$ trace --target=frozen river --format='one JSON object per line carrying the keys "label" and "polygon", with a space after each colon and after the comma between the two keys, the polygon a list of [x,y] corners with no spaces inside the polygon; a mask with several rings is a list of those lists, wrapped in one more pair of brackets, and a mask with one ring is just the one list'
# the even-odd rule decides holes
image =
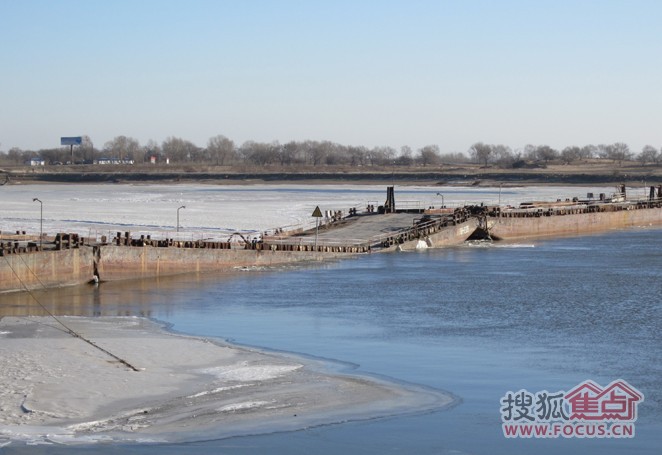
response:
{"label": "frozen river", "polygon": [[[39,231],[40,215],[40,204],[32,199],[37,198],[43,203],[43,232],[52,235],[58,232],[73,232],[92,238],[106,235],[112,238],[117,231],[124,231],[168,237],[177,237],[177,214],[180,222],[179,239],[224,239],[233,232],[252,233],[262,232],[269,229],[293,226],[314,226],[313,211],[317,205],[323,211],[348,210],[351,206],[362,210],[369,204],[376,206],[384,204],[386,196],[385,185],[253,185],[249,186],[177,184],[164,185],[89,184],[73,185],[36,184],[32,185],[6,185],[0,188],[0,232],[24,231],[34,233]],[[442,202],[447,206],[475,203],[494,203],[515,204],[533,199],[551,201],[574,196],[585,197],[588,192],[611,194],[615,189],[611,187],[528,187],[502,188],[396,186],[396,204],[421,207],[441,206]],[[644,189],[637,189],[637,193],[645,194]]]}

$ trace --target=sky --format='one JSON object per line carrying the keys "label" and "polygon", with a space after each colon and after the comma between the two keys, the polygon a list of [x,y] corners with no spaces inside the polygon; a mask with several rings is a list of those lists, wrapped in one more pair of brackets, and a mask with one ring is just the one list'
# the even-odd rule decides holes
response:
{"label": "sky", "polygon": [[635,153],[647,144],[662,147],[662,1],[602,1],[342,0],[139,0],[0,0],[0,150],[58,148],[61,136],[88,135],[97,148],[118,135],[132,136],[143,143],[179,136],[203,148],[212,136],[225,135],[239,145],[245,141],[327,140],[348,145],[410,147],[414,149],[435,143],[443,153],[466,152],[474,142],[508,145],[514,149],[545,144],[560,149],[572,145],[626,142]]}

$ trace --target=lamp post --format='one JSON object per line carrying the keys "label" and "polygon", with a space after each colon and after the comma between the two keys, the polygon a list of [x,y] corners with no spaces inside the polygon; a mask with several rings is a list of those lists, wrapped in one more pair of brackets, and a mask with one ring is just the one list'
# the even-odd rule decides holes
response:
{"label": "lamp post", "polygon": [[444,198],[443,194],[438,192],[437,195],[441,197],[442,199],[442,207],[441,207],[443,210],[444,206]]}
{"label": "lamp post", "polygon": [[42,250],[43,234],[43,204],[41,200],[37,198],[33,198],[33,202],[39,202],[40,204],[40,230],[39,247],[40,251]]}
{"label": "lamp post", "polygon": [[177,209],[177,225],[176,230],[178,234],[179,232],[180,224],[179,220],[180,218],[179,211],[184,208],[187,208],[183,205]]}

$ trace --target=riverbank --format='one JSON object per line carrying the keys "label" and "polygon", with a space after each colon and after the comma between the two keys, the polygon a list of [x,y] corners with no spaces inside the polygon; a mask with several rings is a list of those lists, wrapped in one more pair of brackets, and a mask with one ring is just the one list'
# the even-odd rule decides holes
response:
{"label": "riverbank", "polygon": [[174,165],[87,165],[32,167],[24,166],[0,169],[8,184],[53,183],[202,183],[230,185],[275,184],[343,184],[388,185],[485,186],[556,185],[592,185],[624,183],[635,187],[645,181],[651,182],[662,180],[662,166],[643,166],[631,163],[619,165],[598,160],[596,162],[569,165],[551,164],[539,167],[514,169],[510,168],[484,167],[473,164],[414,167],[376,167],[362,168],[334,166],[310,167],[275,166],[249,167]]}
{"label": "riverbank", "polygon": [[299,429],[317,425],[439,408],[450,405],[454,398],[437,392],[425,391],[364,377],[329,373],[329,365],[300,358],[222,344],[217,341],[168,333],[152,320],[133,317],[92,318],[66,317],[59,318],[66,326],[113,354],[116,358],[71,335],[52,317],[5,317],[0,322],[0,441],[74,443],[134,441],[141,442],[186,441]]}

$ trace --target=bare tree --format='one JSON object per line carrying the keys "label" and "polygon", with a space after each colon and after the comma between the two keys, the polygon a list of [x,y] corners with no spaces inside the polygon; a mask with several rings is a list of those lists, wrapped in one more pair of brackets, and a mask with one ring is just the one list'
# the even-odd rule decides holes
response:
{"label": "bare tree", "polygon": [[[320,144],[320,152],[323,157],[324,163],[328,165],[338,165],[349,164],[351,161],[350,148],[339,144],[326,141]],[[360,147],[365,150],[364,156],[367,156],[367,149]]]}
{"label": "bare tree", "polygon": [[290,141],[282,146],[280,150],[279,159],[281,165],[291,165],[300,162],[301,149],[300,144],[294,141]]}
{"label": "bare tree", "polygon": [[395,159],[395,164],[402,166],[408,166],[412,165],[414,161],[412,157],[413,151],[410,147],[406,145],[401,147],[400,152],[400,156]]}
{"label": "bare tree", "polygon": [[598,148],[594,145],[586,145],[580,149],[580,159],[585,160],[593,158],[596,156]]}
{"label": "bare tree", "polygon": [[632,154],[629,149],[628,145],[624,143],[616,143],[609,145],[604,148],[606,158],[613,160],[614,163],[618,162],[620,167],[623,161],[629,160],[632,158]]}
{"label": "bare tree", "polygon": [[306,159],[307,163],[312,165],[317,166],[323,163],[326,158],[326,154],[320,142],[308,140],[304,142],[303,146],[305,151]]}
{"label": "bare tree", "polygon": [[324,141],[317,143],[317,155],[322,158],[322,162],[326,162],[328,165],[328,158],[332,155],[337,155],[340,148],[339,145],[334,143],[330,141]]}
{"label": "bare tree", "polygon": [[361,166],[365,165],[366,160],[368,151],[365,147],[349,146],[347,149],[348,158],[352,166]]}
{"label": "bare tree", "polygon": [[222,135],[218,135],[209,139],[207,146],[207,150],[210,157],[215,160],[217,166],[220,165],[224,165],[235,157],[235,147],[233,141]]}
{"label": "bare tree", "polygon": [[83,135],[81,138],[81,143],[79,147],[78,146],[78,151],[82,158],[83,162],[91,163],[97,156],[93,143],[91,139],[88,135]]}
{"label": "bare tree", "polygon": [[523,152],[524,158],[527,160],[533,161],[537,161],[538,157],[537,156],[537,146],[530,144],[528,144],[524,147]]}
{"label": "bare tree", "polygon": [[599,144],[596,148],[596,154],[598,158],[603,159],[608,159],[611,153],[611,145],[603,144]]}
{"label": "bare tree", "polygon": [[644,167],[648,163],[657,163],[660,159],[660,155],[657,149],[651,145],[647,145],[642,148],[642,150],[638,156],[637,154],[637,159]]}
{"label": "bare tree", "polygon": [[516,158],[512,151],[510,147],[503,145],[493,145],[489,147],[493,150],[491,154],[495,163],[502,167],[510,167],[516,160]]}
{"label": "bare tree", "polygon": [[244,160],[250,163],[261,166],[277,163],[279,160],[280,150],[281,148],[279,142],[265,143],[261,143],[253,141],[245,141],[240,148],[240,153],[244,158]]}
{"label": "bare tree", "polygon": [[492,156],[493,152],[492,146],[479,142],[472,145],[469,150],[470,156],[478,163],[483,163],[483,167],[487,167],[488,162]]}
{"label": "bare tree", "polygon": [[441,164],[440,150],[438,145],[427,145],[419,150],[419,160],[423,166]]}
{"label": "bare tree", "polygon": [[162,144],[162,153],[167,157],[177,162],[189,162],[195,159],[199,152],[199,148],[189,141],[175,137],[168,137]]}
{"label": "bare tree", "polygon": [[133,160],[139,153],[141,149],[138,140],[130,137],[122,136],[118,136],[104,144],[104,151],[112,156],[112,157],[117,158],[121,161],[127,159]]}
{"label": "bare tree", "polygon": [[143,161],[150,161],[153,156],[156,161],[162,159],[161,148],[157,142],[151,139],[142,147],[143,155]]}
{"label": "bare tree", "polygon": [[542,160],[546,163],[553,160],[557,159],[559,156],[559,152],[547,145],[537,146],[535,154],[538,160]]}
{"label": "bare tree", "polygon": [[70,159],[70,152],[68,148],[59,147],[61,148],[44,149],[40,150],[39,154],[44,161],[49,164],[61,164],[65,162]]}
{"label": "bare tree", "polygon": [[569,164],[580,159],[581,157],[581,149],[576,146],[568,146],[561,151],[561,158],[564,163]]}
{"label": "bare tree", "polygon": [[[21,149],[17,147],[12,147],[7,153],[7,158],[11,161],[17,164],[22,164],[26,159],[26,153]],[[29,160],[29,155],[28,158]]]}
{"label": "bare tree", "polygon": [[391,147],[375,147],[368,151],[367,158],[371,166],[379,165],[382,166],[392,165],[396,154],[396,150]]}

